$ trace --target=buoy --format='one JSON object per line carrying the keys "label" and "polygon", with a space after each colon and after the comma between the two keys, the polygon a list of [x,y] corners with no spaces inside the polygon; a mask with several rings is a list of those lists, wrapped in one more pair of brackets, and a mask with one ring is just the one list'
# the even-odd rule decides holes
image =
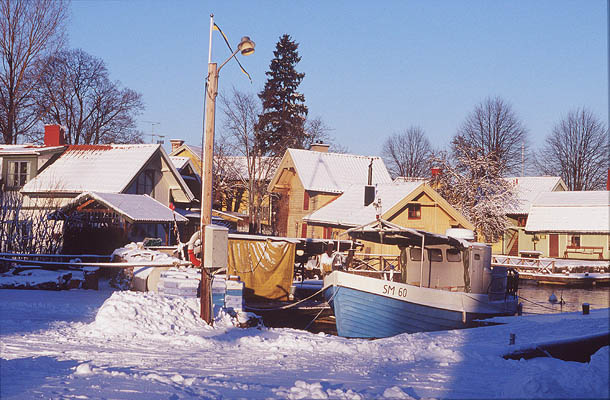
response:
{"label": "buoy", "polygon": [[553,293],[552,293],[549,298],[548,301],[551,303],[557,303],[558,300],[555,294]]}

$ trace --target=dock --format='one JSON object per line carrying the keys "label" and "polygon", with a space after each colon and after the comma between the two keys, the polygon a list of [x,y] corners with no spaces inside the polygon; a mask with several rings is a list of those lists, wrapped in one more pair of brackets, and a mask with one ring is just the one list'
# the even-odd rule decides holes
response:
{"label": "dock", "polygon": [[[512,317],[497,317],[488,321],[500,324],[489,328],[496,330],[498,335],[504,336],[505,344],[502,348],[503,358],[508,359],[529,359],[537,357],[552,357],[567,361],[588,362],[593,354],[602,347],[610,345],[610,308],[591,310],[589,314],[578,312],[516,316]],[[478,329],[489,329],[487,328],[474,328]]]}
{"label": "dock", "polygon": [[499,266],[512,268],[516,270],[519,274],[520,279],[531,281],[541,284],[546,284],[579,287],[589,287],[599,285],[610,285],[610,261],[561,259],[522,257],[498,255],[492,255],[492,266]]}

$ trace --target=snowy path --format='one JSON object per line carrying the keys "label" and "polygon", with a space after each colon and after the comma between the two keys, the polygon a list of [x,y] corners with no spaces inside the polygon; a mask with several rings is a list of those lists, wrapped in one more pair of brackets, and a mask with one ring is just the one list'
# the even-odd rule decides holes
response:
{"label": "snowy path", "polygon": [[608,330],[608,310],[594,311],[587,320],[576,314],[543,318],[536,316],[516,320],[510,325],[445,332],[407,334],[375,341],[349,339],[288,329],[240,329],[232,327],[229,318],[224,318],[212,329],[197,319],[198,304],[194,301],[142,293],[76,290],[60,292],[0,290],[0,398],[123,398],[127,399],[236,398],[402,398],[579,397],[593,398],[608,397],[609,347],[602,348],[588,364],[542,358],[525,361],[504,360],[501,355],[513,349],[508,344],[509,333],[517,333],[517,345]]}

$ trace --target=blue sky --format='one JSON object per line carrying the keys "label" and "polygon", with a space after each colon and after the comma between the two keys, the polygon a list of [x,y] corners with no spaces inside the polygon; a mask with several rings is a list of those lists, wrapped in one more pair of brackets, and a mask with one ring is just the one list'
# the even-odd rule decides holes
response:
{"label": "blue sky", "polygon": [[[434,146],[444,147],[474,106],[488,96],[500,96],[512,104],[515,112],[528,128],[533,147],[540,145],[555,123],[572,108],[586,106],[607,124],[608,102],[607,4],[604,0],[570,1],[549,1],[214,1],[73,1],[69,25],[70,47],[81,49],[106,61],[112,79],[143,94],[146,110],[139,118],[139,127],[149,134],[152,125],[142,121],[157,121],[154,132],[166,135],[166,144],[172,138],[181,138],[192,144],[201,144],[203,109],[203,89],[207,68],[210,12],[234,45],[246,34],[256,42],[256,54],[240,59],[254,80],[252,85],[233,61],[222,69],[219,82],[220,92],[229,92],[233,87],[244,92],[257,93],[263,88],[275,45],[281,35],[288,32],[298,44],[301,57],[297,70],[306,74],[299,90],[305,95],[310,116],[319,117],[331,128],[334,138],[356,154],[378,154],[386,137],[411,125],[421,126]],[[230,53],[216,31],[213,38],[213,62],[222,63]],[[217,132],[221,127],[221,113],[217,111]]]}

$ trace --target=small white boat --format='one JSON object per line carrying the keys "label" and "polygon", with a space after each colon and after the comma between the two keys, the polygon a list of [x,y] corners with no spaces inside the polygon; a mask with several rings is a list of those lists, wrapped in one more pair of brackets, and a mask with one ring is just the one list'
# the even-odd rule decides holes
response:
{"label": "small white boat", "polygon": [[491,249],[488,245],[401,227],[382,220],[366,226],[352,229],[347,232],[352,238],[397,245],[401,248],[399,283],[374,277],[358,275],[357,271],[333,271],[324,278],[324,295],[335,315],[337,331],[340,336],[358,338],[381,338],[403,333],[454,329],[472,326],[472,321],[502,315],[514,315],[518,308],[517,286],[519,277],[514,270],[504,267],[491,267]]}

